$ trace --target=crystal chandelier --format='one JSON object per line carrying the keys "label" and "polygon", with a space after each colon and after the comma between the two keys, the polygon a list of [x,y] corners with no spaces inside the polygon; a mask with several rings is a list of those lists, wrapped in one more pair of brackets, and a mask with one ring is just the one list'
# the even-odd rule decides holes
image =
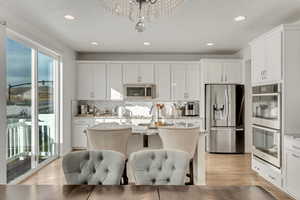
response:
{"label": "crystal chandelier", "polygon": [[142,32],[146,29],[145,25],[145,21],[150,22],[157,18],[165,16],[171,16],[174,11],[184,0],[99,0],[106,11],[110,12],[112,15],[129,17],[131,21],[136,23],[135,28],[137,32]]}

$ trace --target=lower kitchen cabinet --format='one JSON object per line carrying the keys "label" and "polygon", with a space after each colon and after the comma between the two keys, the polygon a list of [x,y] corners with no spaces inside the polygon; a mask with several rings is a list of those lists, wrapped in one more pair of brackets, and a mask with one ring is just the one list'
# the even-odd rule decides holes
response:
{"label": "lower kitchen cabinet", "polygon": [[252,169],[256,172],[266,180],[279,188],[282,188],[282,175],[281,170],[259,159],[260,158],[253,157],[252,160]]}
{"label": "lower kitchen cabinet", "polygon": [[89,127],[86,125],[74,125],[73,128],[72,143],[72,147],[75,148],[86,148],[87,146],[87,138],[85,132],[85,130]]}
{"label": "lower kitchen cabinet", "polygon": [[299,171],[300,167],[300,152],[299,154],[291,152],[287,152],[286,155],[286,188],[289,193],[298,199],[300,199],[300,183],[299,185],[300,175]]}
{"label": "lower kitchen cabinet", "polygon": [[75,118],[74,120],[73,118],[72,133],[72,148],[84,149],[87,148],[87,139],[85,131],[87,128],[93,126],[95,123],[94,119],[88,118],[87,119],[81,118]]}
{"label": "lower kitchen cabinet", "polygon": [[290,139],[286,139],[285,146],[285,188],[287,192],[297,199],[300,199],[300,186],[299,182],[300,178],[300,174],[299,169],[300,171],[300,142],[299,140],[295,140],[292,138],[288,138]]}

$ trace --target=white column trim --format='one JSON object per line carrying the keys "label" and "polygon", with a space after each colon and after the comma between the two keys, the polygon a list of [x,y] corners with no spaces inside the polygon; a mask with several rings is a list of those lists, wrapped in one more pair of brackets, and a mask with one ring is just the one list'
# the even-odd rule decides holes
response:
{"label": "white column trim", "polygon": [[0,184],[6,184],[7,180],[6,176],[7,166],[6,168],[7,146],[7,125],[6,121],[7,119],[6,114],[7,116],[6,107],[7,88],[6,85],[6,62],[5,47],[5,43],[6,29],[5,24],[7,24],[3,21],[0,21],[0,170]]}

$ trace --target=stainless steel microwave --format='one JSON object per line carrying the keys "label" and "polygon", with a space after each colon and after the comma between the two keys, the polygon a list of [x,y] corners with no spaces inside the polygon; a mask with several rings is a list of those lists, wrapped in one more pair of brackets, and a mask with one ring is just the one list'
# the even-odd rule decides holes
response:
{"label": "stainless steel microwave", "polygon": [[156,86],[153,84],[125,84],[124,87],[125,95],[126,99],[154,99],[156,96]]}

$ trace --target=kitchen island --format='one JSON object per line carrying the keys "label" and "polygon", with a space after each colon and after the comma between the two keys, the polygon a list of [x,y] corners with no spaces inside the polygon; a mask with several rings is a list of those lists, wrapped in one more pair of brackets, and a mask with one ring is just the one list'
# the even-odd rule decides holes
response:
{"label": "kitchen island", "polygon": [[[88,128],[94,126],[98,124],[102,124],[101,126],[109,125],[109,123],[116,123],[132,127],[132,134],[129,139],[127,147],[127,154],[129,155],[133,152],[148,149],[162,149],[162,142],[158,134],[158,129],[153,128],[149,127],[150,121],[151,123],[151,118],[140,118],[136,117],[128,118],[120,118],[116,116],[112,116],[98,117],[88,116],[90,117],[73,117],[73,147],[75,149],[86,149],[86,136],[83,132]],[[165,119],[166,123],[173,127],[185,128],[199,127],[199,138],[197,147],[196,152],[194,156],[194,183],[198,185],[206,185],[205,170],[205,139],[206,133],[203,127],[203,123],[204,119],[199,117],[182,117],[180,118],[173,118]],[[129,171],[128,171],[129,181],[134,181]],[[74,145],[77,141],[77,145]]]}

